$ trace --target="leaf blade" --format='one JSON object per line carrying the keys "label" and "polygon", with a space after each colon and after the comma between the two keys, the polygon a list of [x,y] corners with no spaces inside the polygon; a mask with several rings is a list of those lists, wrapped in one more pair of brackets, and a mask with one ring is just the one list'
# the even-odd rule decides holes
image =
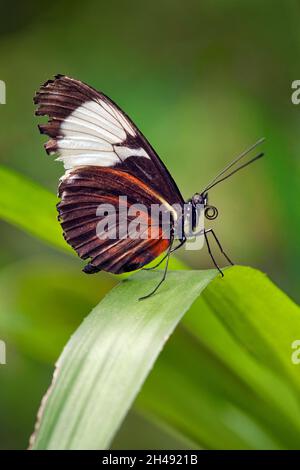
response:
{"label": "leaf blade", "polygon": [[3,166],[0,166],[0,218],[18,227],[34,236],[59,249],[70,253],[71,249],[67,244],[63,238],[61,229],[57,219],[57,213],[56,208],[57,200],[56,196],[46,189],[21,175]]}
{"label": "leaf blade", "polygon": [[[192,271],[170,272],[166,283],[159,294],[143,302],[138,302],[137,298],[152,288],[161,274],[157,273],[139,273],[124,281],[107,296],[92,312],[73,336],[64,351],[59,361],[54,386],[48,398],[42,421],[33,443],[33,449],[92,449],[107,448],[164,344],[180,319],[200,293],[217,274],[215,270],[196,273]],[[161,304],[165,305],[164,312],[159,311]],[[120,313],[120,305],[124,307]],[[186,293],[187,283],[189,287]]]}
{"label": "leaf blade", "polygon": [[[168,336],[183,314],[193,302],[188,292],[191,288],[193,300],[207,283],[207,288],[191,309],[172,339],[164,350],[138,398],[135,405],[143,414],[162,422],[202,448],[246,449],[274,449],[297,448],[300,429],[298,390],[294,374],[284,373],[278,368],[270,369],[264,351],[264,342],[262,338],[259,350],[262,355],[257,357],[244,344],[254,333],[235,320],[235,316],[240,320],[250,321],[254,313],[259,318],[260,312],[249,309],[250,314],[246,312],[252,293],[247,293],[248,273],[253,277],[253,283],[269,284],[269,289],[278,289],[260,273],[249,268],[235,267],[229,269],[224,279],[215,278],[216,272],[209,272],[210,280],[206,278],[207,273],[192,271],[170,272],[167,284],[159,294],[146,302],[153,302],[154,312],[143,313],[146,303],[133,304],[127,297],[130,292],[135,299],[149,288],[159,273],[141,273],[125,281],[108,296],[106,329],[101,322],[97,331],[97,310],[94,316],[95,324],[88,324],[87,332],[106,351],[99,366],[98,358],[87,374],[84,370],[83,355],[79,361],[81,344],[73,339],[69,344],[71,350],[68,364],[72,366],[72,353],[77,365],[70,380],[65,380],[61,371],[61,382],[55,396],[51,395],[41,425],[32,448],[107,448],[111,440]],[[277,294],[283,299],[279,309],[284,307],[277,330],[279,335],[283,323],[288,321],[290,333],[299,325],[299,319],[294,310],[294,304],[282,294]],[[157,344],[157,331],[153,328],[151,339],[146,345],[138,323],[145,321],[146,327],[154,321],[162,327],[160,339]],[[147,365],[142,374],[135,375],[141,364],[135,361],[146,351],[148,355]],[[129,302],[125,315],[119,315],[124,303]],[[267,309],[270,291],[266,289],[264,301]],[[77,373],[81,374],[81,387],[76,387]],[[130,388],[124,404],[123,398],[124,387]],[[113,381],[106,380],[111,372],[116,367]],[[165,312],[172,317],[172,326],[166,321]],[[243,292],[242,296],[231,292],[235,287]],[[122,347],[118,350],[118,342],[123,333]],[[231,323],[237,328],[237,335],[233,335]],[[131,366],[137,370],[126,376]],[[246,291],[248,302],[241,303]],[[230,304],[225,293],[231,291]],[[215,301],[215,309],[210,307],[210,300]],[[111,355],[111,348],[116,348],[117,353]],[[84,394],[78,408],[78,397]],[[89,381],[88,394],[84,384]],[[82,421],[80,413],[86,414],[86,418]],[[127,321],[132,325],[126,330]],[[174,313],[180,317],[174,321]],[[93,373],[93,382],[88,373]],[[263,325],[267,317],[263,315]],[[124,353],[127,357],[124,365]]]}
{"label": "leaf blade", "polygon": [[173,426],[176,430],[205,448],[234,449],[243,448],[279,448],[299,448],[300,419],[299,388],[299,369],[291,363],[291,342],[300,332],[300,321],[299,308],[262,273],[251,268],[237,266],[227,270],[224,279],[217,278],[208,286],[183,319],[172,340],[163,351],[135,403],[137,409]]}

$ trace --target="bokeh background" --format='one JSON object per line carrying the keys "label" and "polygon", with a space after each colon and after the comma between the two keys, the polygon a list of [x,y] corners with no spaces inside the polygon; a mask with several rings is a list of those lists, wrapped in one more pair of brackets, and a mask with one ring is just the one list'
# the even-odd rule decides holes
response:
{"label": "bokeh background", "polygon": [[[291,103],[291,82],[300,78],[300,5],[298,1],[218,0],[211,2],[169,0],[104,2],[100,0],[46,2],[2,0],[0,4],[0,77],[7,85],[7,105],[0,105],[0,163],[26,176],[55,193],[63,168],[43,151],[43,138],[38,133],[32,98],[39,85],[57,73],[74,76],[105,92],[128,113],[148,138],[168,167],[186,199],[201,188],[234,156],[261,137],[266,137],[264,148],[267,157],[211,191],[210,201],[218,207],[220,215],[213,225],[225,248],[236,263],[256,267],[265,272],[295,300],[299,300],[299,199],[300,107]],[[41,398],[50,381],[53,365],[68,337],[84,317],[116,281],[109,274],[88,277],[81,273],[82,262],[35,239],[1,221],[0,272],[0,338],[7,342],[7,366],[0,366],[0,448],[26,448]],[[132,412],[115,442],[116,447],[184,447],[180,439]],[[184,250],[177,255],[192,267],[201,269],[211,266],[206,251],[190,252]]]}

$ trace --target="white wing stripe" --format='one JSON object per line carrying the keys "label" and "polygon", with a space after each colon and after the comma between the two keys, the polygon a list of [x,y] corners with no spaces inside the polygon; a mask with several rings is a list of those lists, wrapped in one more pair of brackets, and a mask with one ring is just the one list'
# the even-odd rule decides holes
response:
{"label": "white wing stripe", "polygon": [[137,135],[136,134],[134,130],[127,120],[124,117],[118,110],[114,110],[117,115],[117,116],[119,120],[123,125],[128,132],[133,136]]}
{"label": "white wing stripe", "polygon": [[82,148],[78,149],[74,148],[65,148],[61,149],[60,147],[59,151],[59,155],[63,157],[71,156],[75,156],[76,155],[81,158],[82,155],[88,154],[93,156],[98,155],[103,155],[111,153],[115,153],[111,150],[92,149],[86,148]]}
{"label": "white wing stripe", "polygon": [[84,155],[79,158],[77,157],[79,156],[60,157],[56,160],[64,161],[64,166],[66,170],[71,169],[75,167],[89,165],[99,166],[99,160],[101,159],[101,164],[100,166],[104,166],[108,167],[113,166],[117,163],[118,159],[116,155],[112,152],[105,156],[100,153],[96,156]]}
{"label": "white wing stripe", "polygon": [[132,156],[150,158],[144,148],[131,148],[121,144],[126,142],[128,134],[135,136],[135,130],[119,110],[104,101],[99,99],[95,101],[87,101],[83,105],[76,108],[61,124],[60,130],[63,137],[57,138],[58,160],[63,161],[66,170],[85,165],[108,166],[114,166]]}
{"label": "white wing stripe", "polygon": [[98,100],[98,102],[103,111],[109,115],[113,121],[117,120],[114,110],[110,105],[103,100]]}
{"label": "white wing stripe", "polygon": [[145,149],[141,148],[135,149],[123,146],[116,146],[118,145],[114,146],[114,149],[119,158],[123,161],[127,158],[134,156],[138,157],[141,156],[149,159],[150,158],[148,154],[146,153]]}
{"label": "white wing stripe", "polygon": [[117,136],[119,136],[121,132],[123,137],[124,133],[124,129],[119,124],[118,126],[112,123],[100,115],[85,109],[85,108],[81,107],[77,109],[76,110],[76,111],[72,113],[72,116],[75,116],[88,121],[89,122],[93,123],[109,131],[110,131]]}
{"label": "white wing stripe", "polygon": [[71,115],[71,116],[67,118],[62,122],[61,129],[62,133],[66,136],[66,131],[70,130],[71,131],[75,130],[89,133],[98,137],[102,140],[106,141],[110,143],[117,143],[122,142],[123,139],[118,138],[109,132],[95,125]]}
{"label": "white wing stripe", "polygon": [[103,118],[107,121],[114,125],[120,128],[120,124],[118,120],[102,107],[100,101],[87,101],[84,103],[78,108],[77,109],[81,108],[94,113]]}
{"label": "white wing stripe", "polygon": [[[107,141],[105,142],[111,143],[104,139],[99,137],[99,133],[93,132],[91,131],[89,132],[82,127],[74,124],[71,125],[70,123],[67,125],[65,124],[63,129],[61,129],[62,136],[69,138],[74,136],[74,135],[83,137],[90,136],[98,139],[101,143]],[[57,141],[60,142],[60,141],[61,140]]]}
{"label": "white wing stripe", "polygon": [[102,100],[100,100],[101,104],[106,108],[110,109],[113,114],[118,122],[122,126],[133,136],[137,135],[134,129],[131,125],[130,123],[123,115],[119,110],[106,103]]}
{"label": "white wing stripe", "polygon": [[[80,156],[80,165],[82,165],[81,161],[85,159],[90,159],[92,160],[96,158],[100,158],[106,160],[110,160],[112,159],[118,161],[119,159],[115,153],[116,152],[99,152],[91,153],[85,152],[87,153],[82,153]],[[58,157],[57,160],[61,160],[63,158],[64,161],[67,161],[69,159],[73,158],[73,157],[78,159],[78,155],[75,153],[62,157]]]}
{"label": "white wing stripe", "polygon": [[117,119],[102,107],[100,101],[90,101],[86,102],[78,108],[76,109],[79,110],[80,108],[85,109],[90,112],[92,112],[96,114],[110,123],[120,128],[120,124]]}
{"label": "white wing stripe", "polygon": [[[84,137],[83,138],[82,133],[79,133],[75,131],[72,136],[71,141],[77,141],[97,143],[101,143],[102,141],[103,140],[98,137],[96,137],[87,133],[83,133]],[[58,137],[57,139],[58,143],[63,141],[67,141],[68,140],[63,137]],[[73,131],[68,131],[68,134],[71,135]],[[108,143],[108,145],[110,145],[111,146],[112,145]]]}
{"label": "white wing stripe", "polygon": [[98,121],[93,120],[83,115],[81,111],[76,110],[72,115],[66,118],[64,122],[77,122],[81,125],[85,127],[89,127],[103,132],[107,132],[116,142],[122,141],[126,138],[126,134],[123,128],[119,128],[115,127],[113,129],[108,125],[104,125]]}
{"label": "white wing stripe", "polygon": [[111,144],[104,142],[100,142],[102,141],[98,139],[94,141],[80,138],[80,140],[78,139],[72,138],[74,139],[62,139],[58,141],[58,145],[61,151],[62,150],[66,150],[75,149],[79,151],[83,150],[108,151],[113,151],[113,147]]}

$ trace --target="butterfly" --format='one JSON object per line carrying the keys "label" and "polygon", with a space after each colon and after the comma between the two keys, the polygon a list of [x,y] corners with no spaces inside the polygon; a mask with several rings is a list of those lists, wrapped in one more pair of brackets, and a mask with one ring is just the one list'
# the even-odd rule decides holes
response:
{"label": "butterfly", "polygon": [[[128,116],[107,96],[81,81],[62,75],[56,75],[54,79],[46,82],[35,95],[34,102],[37,106],[36,115],[49,117],[48,123],[38,125],[40,132],[50,137],[45,146],[47,153],[57,155],[57,159],[64,163],[65,173],[59,183],[58,193],[60,200],[57,207],[64,237],[81,258],[88,261],[83,271],[89,274],[104,271],[119,274],[136,270],[142,268],[163,253],[165,254],[158,264],[151,269],[158,267],[162,261],[166,260],[165,266],[161,280],[152,292],[141,298],[146,299],[155,293],[166,278],[170,255],[187,241],[188,236],[185,226],[188,218],[194,231],[199,217],[199,205],[203,210],[206,218],[210,220],[215,219],[218,214],[217,208],[208,204],[208,191],[237,171],[263,156],[263,152],[238,167],[234,166],[264,139],[261,139],[240,155],[228,165],[200,192],[195,194],[185,202],[173,178],[164,164],[148,141]],[[126,230],[122,230],[124,224],[133,222],[134,218],[128,211],[122,219],[104,212],[99,213],[99,206],[112,207],[117,214],[121,214],[120,197],[126,210],[138,202],[142,208],[139,215],[142,224],[144,237],[131,237]],[[208,235],[211,234],[228,262],[233,264],[224,251],[213,229],[201,230],[214,266],[223,274],[212,253]],[[154,205],[159,205],[168,217],[167,222],[153,217],[148,210]],[[106,216],[110,224],[109,230],[114,236],[107,236],[104,225],[100,226]],[[122,236],[115,235],[123,232]]]}

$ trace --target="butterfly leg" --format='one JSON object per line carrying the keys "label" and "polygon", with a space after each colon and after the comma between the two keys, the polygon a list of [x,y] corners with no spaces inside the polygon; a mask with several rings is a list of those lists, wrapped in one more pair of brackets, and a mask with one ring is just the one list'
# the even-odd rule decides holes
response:
{"label": "butterfly leg", "polygon": [[207,234],[208,231],[209,233],[209,230],[204,230],[204,235],[208,250],[210,256],[217,270],[218,270],[222,277],[224,277],[224,275],[222,271],[215,260],[215,259],[212,253],[208,239]]}
{"label": "butterfly leg", "polygon": [[162,264],[168,256],[168,251],[159,262],[155,265],[151,267],[147,268],[142,268],[142,270],[149,271],[154,270]]}
{"label": "butterfly leg", "polygon": [[[152,267],[147,268],[143,268],[141,269],[147,271],[154,270],[161,265],[161,264],[169,255],[169,249],[168,251],[158,263]],[[177,246],[171,249],[170,253],[172,253],[176,251],[178,249],[186,242],[186,238],[184,237]]]}
{"label": "butterfly leg", "polygon": [[228,256],[224,251],[213,229],[209,229],[205,231],[207,232],[206,233],[210,232],[213,236],[220,250],[223,255],[231,265],[235,265],[234,264]]}
{"label": "butterfly leg", "polygon": [[165,266],[162,278],[160,281],[151,293],[138,299],[139,301],[142,300],[146,299],[150,297],[154,294],[156,293],[156,292],[164,281],[165,281],[168,269],[169,259],[172,252],[172,247],[174,240],[174,235],[172,235],[172,236],[166,257],[167,260]]}
{"label": "butterfly leg", "polygon": [[186,243],[186,239],[187,240],[185,236],[183,238],[178,245],[179,246],[175,246],[177,247],[171,249],[171,253],[175,252],[178,249]]}

